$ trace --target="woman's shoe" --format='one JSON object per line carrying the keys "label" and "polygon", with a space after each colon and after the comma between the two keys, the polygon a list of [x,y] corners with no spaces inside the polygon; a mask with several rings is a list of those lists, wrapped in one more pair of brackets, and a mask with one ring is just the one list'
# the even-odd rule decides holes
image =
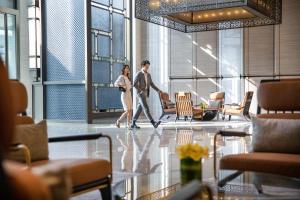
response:
{"label": "woman's shoe", "polygon": [[120,128],[120,123],[118,119],[115,124],[117,127],[118,128]]}

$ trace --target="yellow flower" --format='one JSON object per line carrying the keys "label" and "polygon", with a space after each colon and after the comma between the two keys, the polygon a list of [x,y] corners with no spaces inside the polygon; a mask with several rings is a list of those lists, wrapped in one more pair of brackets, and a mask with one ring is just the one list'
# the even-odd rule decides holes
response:
{"label": "yellow flower", "polygon": [[203,157],[207,157],[208,155],[208,147],[203,147],[198,144],[185,144],[187,145],[182,145],[177,147],[176,150],[178,157],[181,159],[189,157],[196,161],[200,160]]}

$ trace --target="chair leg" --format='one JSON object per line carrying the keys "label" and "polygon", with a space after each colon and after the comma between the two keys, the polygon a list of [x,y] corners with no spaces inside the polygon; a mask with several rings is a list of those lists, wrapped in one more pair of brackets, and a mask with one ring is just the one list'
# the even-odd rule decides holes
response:
{"label": "chair leg", "polygon": [[222,117],[223,122],[225,119],[225,114],[223,112]]}
{"label": "chair leg", "polygon": [[159,119],[160,121],[164,116],[166,114],[162,113]]}
{"label": "chair leg", "polygon": [[107,187],[100,189],[101,196],[103,200],[110,200],[112,199],[111,186],[109,182],[108,181]]}

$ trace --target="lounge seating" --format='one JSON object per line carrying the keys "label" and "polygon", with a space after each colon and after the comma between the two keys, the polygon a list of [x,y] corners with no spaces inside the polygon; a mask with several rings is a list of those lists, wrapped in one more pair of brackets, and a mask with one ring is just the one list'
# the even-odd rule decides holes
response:
{"label": "lounge seating", "polygon": [[186,121],[189,117],[191,122],[193,118],[193,117],[198,116],[196,117],[200,116],[200,118],[202,118],[203,110],[201,109],[196,109],[193,107],[193,103],[191,97],[191,93],[187,92],[188,93],[175,93],[176,114],[176,117],[175,122],[181,118],[179,117],[183,117]]}
{"label": "lounge seating", "polygon": [[[71,180],[73,188],[72,194],[75,195],[80,194],[91,190],[100,189],[103,199],[111,199],[111,190],[110,185],[112,178],[112,165],[109,161],[101,159],[75,159],[53,160],[49,160],[46,159],[42,160],[38,160],[30,163],[31,167],[36,170],[41,167],[42,168],[46,166],[51,169],[59,167],[63,167],[67,169],[70,175]],[[13,102],[17,109],[18,115],[16,119],[18,124],[28,124],[33,123],[32,117],[26,116],[27,100],[27,93],[25,88],[23,84],[17,81],[12,81],[11,84],[12,88],[15,92]],[[109,140],[110,160],[112,162],[112,145],[111,138],[108,136],[100,134],[93,134],[91,135],[67,136],[63,137],[51,138],[50,137],[49,142],[65,142],[74,141],[95,140],[103,137]],[[20,147],[20,151],[25,148]],[[30,156],[27,160],[31,160]],[[37,143],[40,141],[36,141]]]}
{"label": "lounge seating", "polygon": [[[255,151],[250,153],[246,153],[234,155],[227,155],[220,159],[220,169],[225,169],[245,171],[253,171],[278,174],[288,176],[300,178],[300,156],[299,151],[287,153],[282,151],[290,151],[292,143],[285,143],[286,137],[281,137],[278,141],[275,137],[276,142],[268,140],[267,143],[273,145],[273,146],[270,146],[271,151]],[[258,89],[257,95],[259,107],[267,111],[267,113],[257,115],[257,119],[269,119],[269,123],[275,121],[270,119],[300,119],[300,114],[295,112],[300,112],[300,79],[294,79],[292,80],[282,80],[262,81]],[[225,137],[228,136],[235,136],[244,137],[250,134],[224,131],[220,131],[215,137],[215,145],[216,143],[216,139],[218,135]],[[288,133],[287,126],[283,126],[285,131],[279,133],[283,136]],[[272,134],[269,135],[273,137],[275,133],[274,129],[275,125],[271,127]],[[274,145],[281,145],[281,150],[273,147]],[[299,130],[293,133],[295,135],[300,134]],[[263,130],[269,130],[264,127]],[[268,135],[266,131],[264,136]],[[263,145],[263,147],[267,147],[267,145]],[[263,142],[263,139],[258,142]],[[281,95],[278,95],[279,91]],[[216,144],[214,148],[216,150]]]}
{"label": "lounge seating", "polygon": [[229,115],[229,121],[231,120],[231,116],[242,116],[247,120],[251,119],[250,118],[250,116],[249,111],[253,95],[253,92],[251,91],[247,91],[249,92],[246,92],[244,99],[240,104],[229,104],[224,106],[222,119],[224,120],[226,115]]}
{"label": "lounge seating", "polygon": [[209,95],[210,98],[208,104],[210,108],[214,108],[220,110],[222,110],[224,106],[225,98],[225,92],[214,92]]}
{"label": "lounge seating", "polygon": [[162,111],[162,113],[159,119],[161,119],[166,115],[167,115],[167,119],[171,116],[169,115],[176,114],[176,112],[175,103],[171,102],[171,99],[170,101],[168,93],[164,93],[162,92],[158,95],[160,95],[160,100]]}
{"label": "lounge seating", "polygon": [[8,77],[4,65],[0,59],[0,123],[1,128],[0,137],[0,177],[1,181],[0,186],[0,195],[1,199],[24,200],[40,200],[42,199],[47,200],[51,199],[50,191],[46,183],[41,178],[34,174],[23,165],[8,161],[2,159],[7,155],[13,137],[15,122],[14,123],[15,115],[13,106],[11,103],[11,92]]}

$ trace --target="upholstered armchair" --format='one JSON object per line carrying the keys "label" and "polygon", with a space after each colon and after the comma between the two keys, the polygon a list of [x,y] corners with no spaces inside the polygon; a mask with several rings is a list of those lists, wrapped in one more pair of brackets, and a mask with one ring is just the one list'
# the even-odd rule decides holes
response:
{"label": "upholstered armchair", "polygon": [[[28,166],[33,170],[38,171],[43,168],[54,169],[60,167],[66,168],[70,176],[71,182],[73,187],[72,192],[72,196],[76,195],[93,190],[98,189],[101,191],[102,197],[104,199],[111,199],[111,187],[110,187],[112,179],[112,142],[110,137],[106,135],[100,134],[83,135],[69,136],[50,138],[48,140],[49,143],[60,142],[82,141],[87,140],[96,140],[100,138],[104,138],[108,140],[109,147],[110,161],[102,159],[73,159],[55,160],[49,159],[47,154],[45,158],[32,160],[33,152],[30,152],[30,148],[25,145],[21,142],[13,146],[15,152],[17,149],[23,152],[26,157],[26,161]],[[17,81],[11,81],[10,85],[14,92],[13,99],[13,103],[16,108],[17,114],[16,120],[18,125],[28,125],[33,124],[32,118],[26,115],[27,101],[27,93],[25,88],[23,84]],[[37,144],[42,141],[36,141],[35,143]],[[34,140],[34,139],[38,140],[38,138],[32,138],[30,139]]]}
{"label": "upholstered armchair", "polygon": [[2,199],[21,200],[51,200],[51,197],[49,189],[46,183],[41,178],[34,174],[29,170],[24,165],[2,159],[7,156],[7,154],[9,151],[10,145],[14,135],[15,119],[15,110],[12,103],[12,94],[6,70],[0,58],[0,61],[0,125],[1,127],[0,136],[0,197]]}
{"label": "upholstered armchair", "polygon": [[193,118],[193,117],[198,116],[196,117],[200,116],[201,119],[204,111],[201,109],[196,109],[193,107],[192,96],[190,92],[181,93],[181,92],[179,93],[175,93],[176,114],[176,116],[175,123],[176,121],[177,120],[181,118],[179,117],[183,117],[186,121],[189,117],[191,122]]}
{"label": "upholstered armchair", "polygon": [[214,92],[209,95],[209,99],[208,104],[210,108],[215,108],[219,110],[222,110],[224,106],[225,98],[225,92]]}
{"label": "upholstered armchair", "polygon": [[169,94],[167,93],[162,92],[158,95],[160,96],[160,100],[162,111],[162,113],[159,119],[161,119],[166,115],[167,115],[167,119],[171,116],[169,115],[176,114],[176,112],[175,103],[171,102],[170,97],[169,99]]}
{"label": "upholstered armchair", "polygon": [[228,104],[224,106],[223,110],[223,114],[222,119],[224,120],[226,115],[230,116],[229,117],[229,121],[231,120],[231,116],[241,116],[248,120],[250,119],[250,116],[249,111],[253,95],[253,92],[251,91],[247,91],[245,95],[243,101],[239,104]]}
{"label": "upholstered armchair", "polygon": [[[244,153],[232,155],[226,155],[220,159],[220,169],[243,171],[251,171],[278,174],[287,176],[300,178],[300,152],[299,148],[300,130],[300,79],[284,79],[280,80],[264,80],[261,82],[257,91],[257,98],[259,107],[257,117],[252,119],[253,130],[252,137],[252,150],[248,153]],[[226,131],[220,131],[215,135],[214,144],[214,155],[215,177],[216,175],[216,143],[217,137],[230,137],[234,136],[239,137],[246,137],[250,135],[244,132]],[[262,108],[265,112],[261,113]]]}

